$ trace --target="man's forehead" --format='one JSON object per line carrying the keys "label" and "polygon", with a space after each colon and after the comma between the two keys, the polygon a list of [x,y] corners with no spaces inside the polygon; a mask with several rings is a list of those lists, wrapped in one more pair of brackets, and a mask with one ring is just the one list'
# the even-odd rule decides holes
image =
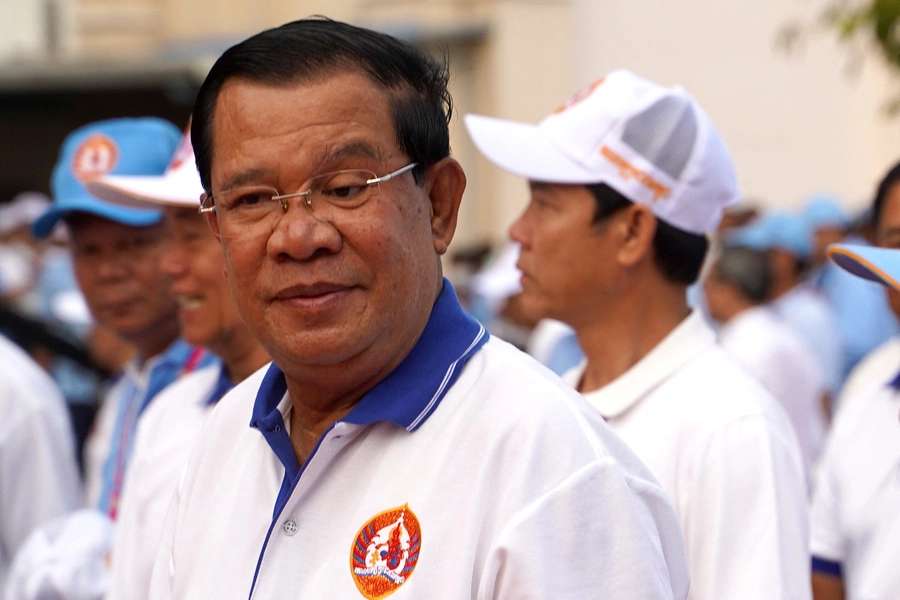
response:
{"label": "man's forehead", "polygon": [[161,227],[161,223],[157,223],[146,226],[137,226],[125,224],[96,214],[74,210],[63,219],[70,233],[74,236],[90,231],[92,235],[103,233],[107,235],[131,235],[154,232],[158,231]]}

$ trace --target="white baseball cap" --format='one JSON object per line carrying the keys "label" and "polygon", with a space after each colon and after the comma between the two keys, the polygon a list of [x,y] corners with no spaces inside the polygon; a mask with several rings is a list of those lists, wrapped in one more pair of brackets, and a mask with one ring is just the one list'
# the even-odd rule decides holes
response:
{"label": "white baseball cap", "polygon": [[190,136],[190,123],[189,123],[165,172],[158,176],[109,175],[87,182],[86,187],[91,194],[105,201],[127,206],[145,208],[149,206],[165,205],[181,207],[199,207],[201,194],[204,192],[196,166]]}
{"label": "white baseball cap", "polygon": [[716,229],[726,208],[738,203],[740,198],[734,165],[728,150],[706,114],[683,88],[664,88],[626,70],[616,70],[574,95],[561,107],[535,125],[475,115],[465,115],[466,126],[475,144],[488,159],[506,170],[534,181],[567,184],[607,184],[631,201],[648,206],[658,218],[677,228],[696,234],[705,234]]}

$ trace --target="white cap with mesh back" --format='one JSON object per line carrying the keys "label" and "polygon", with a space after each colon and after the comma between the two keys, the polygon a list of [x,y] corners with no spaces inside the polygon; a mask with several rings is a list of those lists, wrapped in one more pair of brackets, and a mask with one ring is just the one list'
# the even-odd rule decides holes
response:
{"label": "white cap with mesh back", "polygon": [[675,227],[696,234],[705,234],[716,229],[726,208],[738,203],[740,198],[734,165],[728,150],[706,114],[683,88],[664,88],[626,70],[617,70],[572,96],[564,105],[535,125],[475,115],[465,115],[466,126],[475,144],[487,158],[505,170],[534,181],[565,184],[607,184],[631,201],[648,206],[658,218]]}
{"label": "white cap with mesh back", "polygon": [[196,167],[193,149],[190,137],[190,123],[187,128],[164,174],[159,176],[145,176],[109,175],[86,183],[86,187],[91,194],[103,200],[121,205],[144,208],[150,205],[164,205],[186,207],[199,207],[203,190],[199,174]]}

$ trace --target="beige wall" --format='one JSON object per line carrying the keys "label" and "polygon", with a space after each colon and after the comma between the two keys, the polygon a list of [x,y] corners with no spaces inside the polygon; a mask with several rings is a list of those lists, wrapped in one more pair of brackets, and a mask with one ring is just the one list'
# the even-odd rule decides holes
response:
{"label": "beige wall", "polygon": [[216,37],[238,37],[299,17],[317,13],[391,31],[414,32],[419,39],[441,41],[451,48],[456,115],[451,126],[454,152],[467,170],[470,183],[461,217],[458,242],[505,239],[507,227],[525,204],[525,183],[500,172],[477,156],[462,126],[462,114],[472,112],[535,122],[578,88],[615,67],[627,67],[664,84],[684,84],[706,108],[732,150],[745,196],[758,198],[768,205],[797,206],[813,191],[833,192],[855,207],[867,202],[877,178],[900,154],[900,119],[887,119],[879,108],[900,89],[896,78],[871,57],[855,79],[847,74],[848,53],[825,31],[813,31],[791,56],[776,49],[776,32],[795,19],[812,24],[823,2],[795,0],[759,0],[753,3],[712,0],[341,0],[58,0],[74,3],[81,56],[149,55],[169,43]]}

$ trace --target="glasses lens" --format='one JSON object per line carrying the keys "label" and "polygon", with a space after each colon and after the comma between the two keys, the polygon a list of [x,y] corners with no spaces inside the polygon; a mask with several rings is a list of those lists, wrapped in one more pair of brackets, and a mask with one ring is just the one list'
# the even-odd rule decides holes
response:
{"label": "glasses lens", "polygon": [[215,212],[214,219],[217,224],[218,230],[217,234],[228,237],[232,237],[244,230],[264,226],[267,221],[274,217],[278,204],[271,199],[278,193],[274,188],[256,186],[232,188],[214,196]]}
{"label": "glasses lens", "polygon": [[378,184],[368,184],[370,180],[376,179],[374,172],[366,170],[345,170],[320,175],[310,180],[310,204],[314,214],[319,214],[329,206],[340,209],[352,209],[357,208],[365,202],[371,194],[372,188],[378,188]]}

